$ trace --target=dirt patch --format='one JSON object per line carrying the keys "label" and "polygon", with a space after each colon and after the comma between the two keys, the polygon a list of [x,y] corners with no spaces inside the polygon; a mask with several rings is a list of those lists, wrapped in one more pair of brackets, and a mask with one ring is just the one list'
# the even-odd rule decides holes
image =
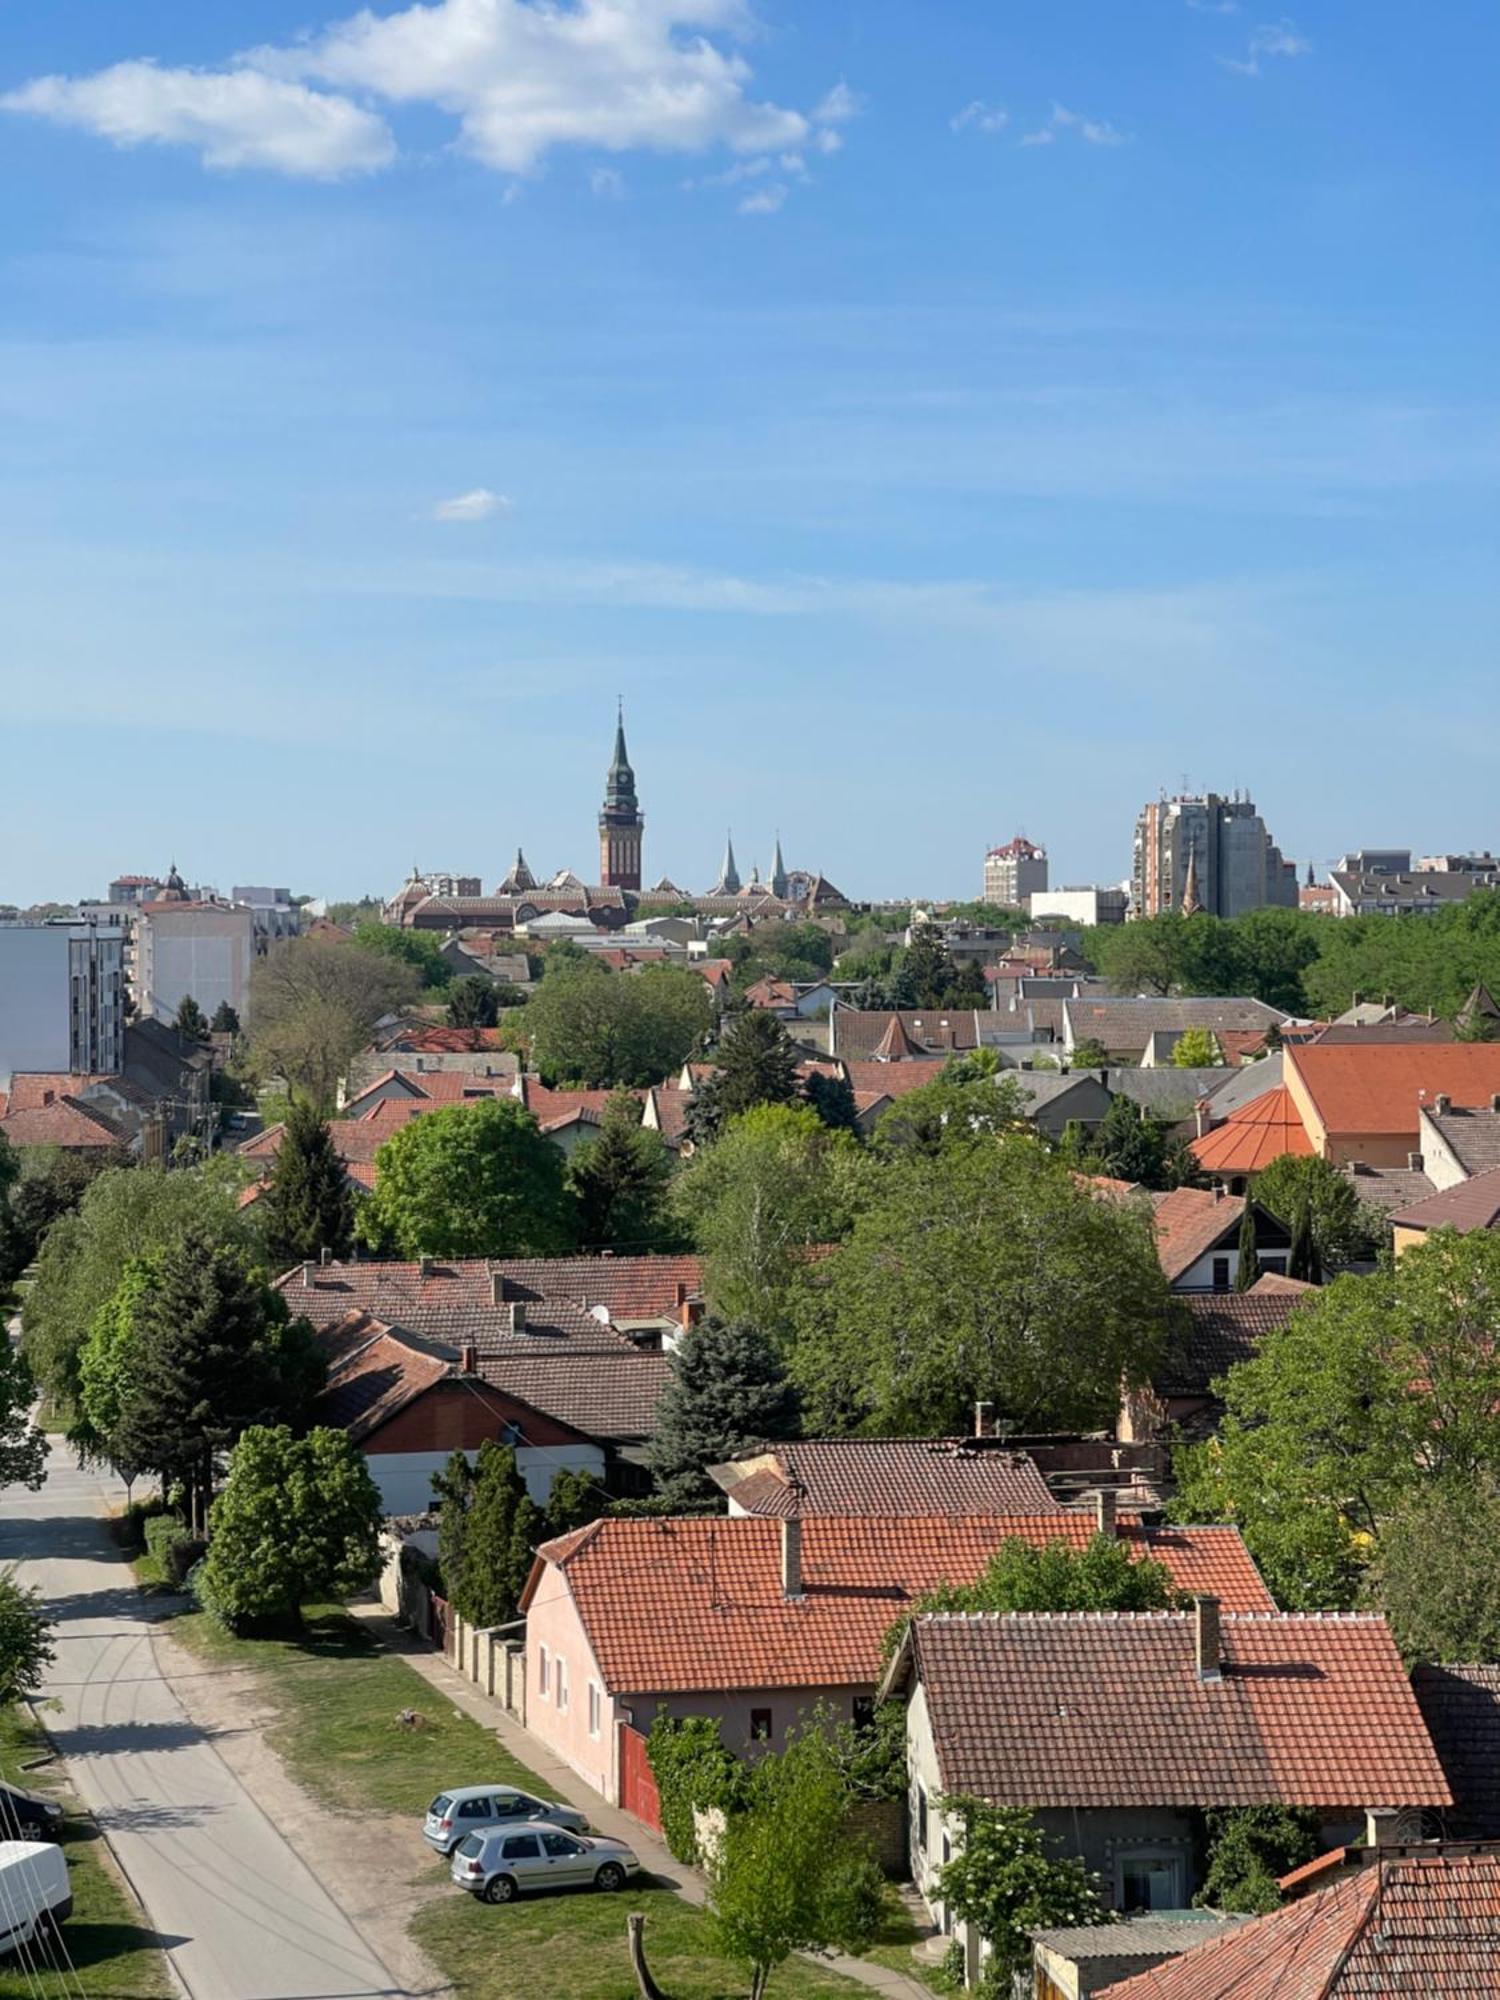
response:
{"label": "dirt patch", "polygon": [[213,1734],[214,1745],[224,1762],[369,1943],[407,1994],[427,2000],[445,2000],[456,1993],[407,1933],[413,1917],[431,1903],[454,1893],[434,1869],[413,1823],[404,1817],[367,1811],[342,1815],[308,1796],[264,1739],[276,1716],[261,1694],[253,1668],[210,1668],[159,1627],[151,1635],[159,1669],[193,1722]]}

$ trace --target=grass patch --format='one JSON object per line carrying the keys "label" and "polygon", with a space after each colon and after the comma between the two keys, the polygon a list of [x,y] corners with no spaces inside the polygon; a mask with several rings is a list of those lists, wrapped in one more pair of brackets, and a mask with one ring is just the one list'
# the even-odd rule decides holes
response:
{"label": "grass patch", "polygon": [[884,1920],[875,1941],[862,1955],[869,1960],[899,1972],[934,1994],[946,1995],[954,1991],[939,1968],[919,1965],[912,1955],[913,1949],[928,1933],[915,1925],[907,1907],[893,1888],[888,1887]]}
{"label": "grass patch", "polygon": [[[139,1916],[134,1900],[118,1877],[94,1821],[70,1809],[62,1844],[68,1863],[74,1894],[74,1912],[62,1927],[63,1939],[89,2000],[169,2000],[174,1991],[163,1956]],[[13,1708],[0,1711],[0,1774],[26,1789],[59,1797],[67,1807],[73,1804],[60,1787],[61,1765],[29,1771],[22,1766],[45,1751],[45,1738],[26,1710]],[[28,2000],[76,2000],[78,1984],[38,1963],[34,1982],[27,1979],[24,1960],[14,1956],[0,1959],[0,1994],[25,1994]]]}

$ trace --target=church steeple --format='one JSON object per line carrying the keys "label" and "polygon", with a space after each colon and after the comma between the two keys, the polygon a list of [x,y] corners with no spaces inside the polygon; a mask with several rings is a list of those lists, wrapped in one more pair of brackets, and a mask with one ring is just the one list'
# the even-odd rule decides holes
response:
{"label": "church steeple", "polygon": [[788,885],[787,875],[783,859],[778,829],[776,837],[769,885],[774,896],[783,901],[786,897]]}
{"label": "church steeple", "polygon": [[727,833],[725,849],[718,880],[710,893],[719,896],[733,896],[739,893],[741,886],[732,843],[732,833]]}
{"label": "church steeple", "polygon": [[600,841],[600,886],[640,891],[643,823],[637,798],[635,776],[627,754],[622,703],[618,707],[613,756],[607,776],[604,803],[598,821]]}
{"label": "church steeple", "polygon": [[1203,907],[1198,888],[1196,846],[1192,846],[1189,851],[1181,902],[1181,913],[1185,918],[1200,913]]}

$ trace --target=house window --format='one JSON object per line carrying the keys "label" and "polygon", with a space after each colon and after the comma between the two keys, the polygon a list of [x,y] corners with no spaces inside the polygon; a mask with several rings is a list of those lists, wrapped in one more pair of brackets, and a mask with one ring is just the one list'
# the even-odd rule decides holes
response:
{"label": "house window", "polygon": [[753,1708],[750,1713],[750,1741],[755,1742],[770,1742],[773,1731],[773,1721],[772,1710],[768,1708]]}
{"label": "house window", "polygon": [[1215,1256],[1212,1261],[1212,1286],[1215,1291],[1227,1291],[1230,1286],[1230,1260],[1228,1256]]}
{"label": "house window", "polygon": [[598,1738],[601,1732],[602,1720],[602,1693],[598,1684],[590,1680],[588,1687],[588,1729],[591,1737]]}
{"label": "house window", "polygon": [[1186,1907],[1186,1889],[1183,1857],[1180,1853],[1158,1849],[1146,1849],[1122,1854],[1116,1858],[1117,1905],[1124,1912],[1175,1909]]}
{"label": "house window", "polygon": [[538,1660],[537,1689],[539,1698],[546,1699],[549,1692],[549,1657],[545,1645],[538,1647]]}
{"label": "house window", "polygon": [[556,1705],[559,1711],[566,1711],[568,1706],[568,1687],[566,1663],[562,1656],[558,1656],[555,1662]]}
{"label": "house window", "polygon": [[928,1845],[928,1800],[924,1789],[919,1785],[917,1789],[917,1843],[920,1851],[925,1855]]}
{"label": "house window", "polygon": [[1262,1269],[1266,1272],[1285,1275],[1287,1262],[1285,1256],[1262,1256],[1259,1260]]}

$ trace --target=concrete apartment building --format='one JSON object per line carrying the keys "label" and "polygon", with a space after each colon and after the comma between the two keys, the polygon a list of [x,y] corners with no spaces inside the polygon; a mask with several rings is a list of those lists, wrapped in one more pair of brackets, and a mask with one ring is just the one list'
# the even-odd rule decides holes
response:
{"label": "concrete apartment building", "polygon": [[1048,857],[1045,849],[1018,835],[1007,844],[990,849],[985,858],[983,900],[990,904],[1025,909],[1029,907],[1028,900],[1032,895],[1046,890],[1048,885]]}
{"label": "concrete apartment building", "polygon": [[18,1072],[86,1075],[114,1073],[122,1068],[125,1019],[124,932],[119,928],[65,922],[0,924],[0,1079]]}
{"label": "concrete apartment building", "polygon": [[247,1012],[249,976],[256,949],[255,912],[249,907],[215,903],[161,901],[141,906],[137,920],[133,990],[139,1015],[166,1023],[173,1022],[182,1000],[190,994],[210,1020],[219,1005],[226,1001],[243,1023]]}
{"label": "concrete apartment building", "polygon": [[1170,911],[1192,914],[1201,911],[1227,919],[1269,904],[1297,908],[1298,890],[1294,863],[1285,862],[1249,795],[1226,796],[1210,794],[1152,801],[1139,814],[1135,832],[1132,883],[1132,913],[1147,917]]}
{"label": "concrete apartment building", "polygon": [[1088,885],[1038,891],[1031,894],[1028,905],[1032,919],[1060,918],[1069,924],[1086,927],[1124,922],[1129,912],[1131,895],[1124,887]]}

